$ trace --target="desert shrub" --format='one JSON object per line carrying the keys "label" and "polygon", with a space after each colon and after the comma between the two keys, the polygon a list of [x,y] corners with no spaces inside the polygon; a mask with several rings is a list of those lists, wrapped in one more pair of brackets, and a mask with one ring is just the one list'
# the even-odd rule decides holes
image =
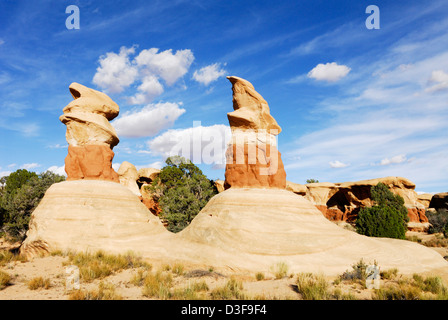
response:
{"label": "desert shrub", "polygon": [[3,178],[3,187],[0,196],[0,234],[12,240],[23,240],[28,229],[29,220],[32,213],[37,206],[47,190],[52,184],[63,181],[66,178],[49,171],[42,173],[38,175],[34,172],[30,172],[24,169],[20,169]]}
{"label": "desert shrub", "polygon": [[265,278],[265,277],[264,273],[260,272],[257,272],[255,275],[256,280],[259,281],[264,280]]}
{"label": "desert shrub", "polygon": [[319,183],[319,180],[315,179],[310,178],[312,179],[307,179],[306,182],[307,184],[314,183]]}
{"label": "desert shrub", "polygon": [[5,287],[9,285],[11,280],[11,276],[7,273],[3,271],[0,270],[0,290],[4,289]]}
{"label": "desert shrub", "polygon": [[166,221],[168,230],[172,232],[178,232],[188,226],[193,219],[214,195],[218,193],[213,181],[208,179],[199,168],[188,160],[178,156],[170,157],[166,160],[166,165],[161,171],[159,175],[153,182],[150,189],[162,209],[161,218]]}
{"label": "desert shrub", "polygon": [[444,209],[439,209],[435,212],[426,211],[426,215],[430,224],[430,226],[428,230],[428,233],[434,234],[435,233],[444,233],[446,237],[447,235],[448,221],[448,210]]}
{"label": "desert shrub", "polygon": [[122,296],[116,293],[115,288],[112,284],[101,282],[100,283],[97,290],[84,290],[80,289],[71,291],[68,298],[70,300],[123,300]]}
{"label": "desert shrub", "polygon": [[143,281],[143,287],[142,294],[147,297],[152,297],[158,299],[167,299],[171,298],[171,289],[173,285],[173,279],[171,273],[164,273],[160,271],[154,273],[148,273]]}
{"label": "desert shrub", "polygon": [[371,195],[375,205],[371,207],[365,207],[361,209],[356,220],[356,231],[361,234],[374,237],[387,237],[392,238],[405,239],[405,234],[407,230],[408,214],[403,198],[392,193],[384,183],[379,183],[371,188]]}
{"label": "desert shrub", "polygon": [[226,283],[226,284],[220,287],[213,289],[210,293],[210,295],[211,299],[218,300],[242,299],[246,297],[243,292],[242,293],[243,287],[242,282],[235,279],[236,278],[230,278]]}
{"label": "desert shrub", "polygon": [[80,278],[88,282],[96,279],[100,279],[108,276],[116,272],[124,269],[139,268],[149,268],[151,267],[138,256],[131,252],[125,254],[115,255],[106,253],[100,250],[100,251],[93,253],[82,252],[74,253],[70,253],[68,256],[68,261],[66,264],[76,265],[79,269]]}
{"label": "desert shrub", "polygon": [[329,285],[323,276],[319,275],[315,275],[311,273],[299,273],[297,276],[297,290],[301,295],[303,300],[326,300],[332,296],[329,292]]}
{"label": "desert shrub", "polygon": [[32,279],[28,282],[28,288],[31,290],[36,290],[41,288],[45,289],[49,289],[51,285],[49,278],[37,277]]}
{"label": "desert shrub", "polygon": [[276,279],[281,279],[288,276],[289,267],[287,263],[283,262],[278,262],[270,268],[270,271],[274,274]]}

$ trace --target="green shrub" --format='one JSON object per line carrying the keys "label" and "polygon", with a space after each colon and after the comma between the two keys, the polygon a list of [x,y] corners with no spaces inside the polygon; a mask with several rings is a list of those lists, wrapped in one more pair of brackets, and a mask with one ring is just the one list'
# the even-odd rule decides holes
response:
{"label": "green shrub", "polygon": [[434,234],[435,233],[444,233],[446,237],[446,231],[448,227],[448,210],[444,209],[439,209],[434,213],[433,213],[429,211],[426,212],[426,215],[430,224],[430,226],[428,230],[428,233]]}
{"label": "green shrub", "polygon": [[193,219],[214,195],[218,193],[214,183],[205,176],[199,168],[188,160],[178,156],[170,157],[166,160],[166,165],[161,171],[159,175],[153,182],[150,189],[155,196],[162,210],[160,217],[166,221],[168,230],[172,232],[179,232],[189,225]]}
{"label": "green shrub", "polygon": [[361,234],[374,237],[384,237],[401,239],[405,239],[405,234],[407,230],[407,222],[409,221],[407,209],[404,205],[404,201],[402,197],[395,195],[389,190],[387,186],[382,183],[379,183],[371,188],[371,195],[375,205],[371,207],[367,207],[361,208],[356,221],[356,231]]}

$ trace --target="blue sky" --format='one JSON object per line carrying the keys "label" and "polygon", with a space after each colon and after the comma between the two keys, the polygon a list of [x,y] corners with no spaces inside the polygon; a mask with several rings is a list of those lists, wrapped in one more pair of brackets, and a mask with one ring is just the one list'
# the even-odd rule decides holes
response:
{"label": "blue sky", "polygon": [[[231,83],[224,76],[232,75],[247,79],[268,102],[273,116],[282,128],[278,143],[289,181],[303,184],[308,177],[329,182],[355,181],[388,176],[402,176],[415,182],[417,192],[448,192],[448,3],[441,0],[427,1],[269,1],[34,1],[2,0],[0,6],[0,177],[20,168],[38,172],[49,170],[62,173],[67,149],[64,126],[58,119],[63,109],[72,99],[68,87],[73,81],[105,92],[120,105],[120,115],[111,122],[117,130],[121,142],[115,148],[114,168],[126,160],[138,167],[162,167],[168,150],[182,138],[191,136],[198,128],[204,132],[225,132],[228,126],[227,113],[232,111]],[[380,11],[380,29],[367,29],[366,7],[376,5]],[[68,5],[77,5],[80,15],[80,29],[66,29],[66,19],[71,15],[65,11]],[[197,163],[210,179],[224,179],[223,166],[205,163]]]}

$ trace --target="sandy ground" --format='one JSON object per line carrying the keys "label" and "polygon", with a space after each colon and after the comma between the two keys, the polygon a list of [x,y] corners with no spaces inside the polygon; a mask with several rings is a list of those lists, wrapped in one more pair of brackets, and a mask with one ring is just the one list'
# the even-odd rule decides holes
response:
{"label": "sandy ground", "polygon": [[[66,264],[69,258],[62,256],[47,256],[37,258],[24,262],[16,261],[0,266],[0,270],[9,274],[12,279],[9,285],[0,291],[0,300],[68,300],[70,292],[66,282],[68,276]],[[193,269],[186,266],[183,275],[172,274],[176,288],[185,288],[193,282],[205,281],[210,290],[222,286],[232,277],[242,282],[243,286],[242,292],[250,299],[262,299],[266,300],[277,299],[284,300],[301,299],[301,295],[297,292],[296,275],[290,275],[277,280],[274,275],[266,273],[264,280],[257,280],[254,274],[240,274],[224,272],[217,270],[203,270]],[[142,294],[142,287],[134,285],[131,280],[133,276],[137,274],[138,268],[120,271],[102,279],[84,283],[80,280],[80,290],[94,290],[98,288],[100,281],[112,285],[115,289],[116,293],[125,300],[143,300],[150,299]],[[336,287],[345,293],[350,293],[358,299],[371,299],[372,290],[364,289],[360,285],[351,284],[340,284]],[[39,276],[50,280],[50,286],[47,290],[42,288],[33,290],[28,287],[29,281]],[[448,256],[448,247],[436,247],[432,248],[444,257]],[[431,239],[435,236],[419,233],[409,233],[410,236],[414,235],[426,241]],[[153,266],[153,271],[162,270],[163,266],[159,263],[154,264],[149,261]],[[191,271],[201,273],[201,276],[188,276]],[[336,278],[326,277],[330,284]],[[448,283],[448,279],[443,279]]]}

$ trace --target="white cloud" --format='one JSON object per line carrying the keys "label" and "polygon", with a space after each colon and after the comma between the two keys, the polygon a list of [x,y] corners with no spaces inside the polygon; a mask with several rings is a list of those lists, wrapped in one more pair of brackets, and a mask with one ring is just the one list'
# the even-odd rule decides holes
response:
{"label": "white cloud", "polygon": [[193,79],[200,83],[204,84],[206,86],[215,81],[220,77],[224,76],[227,72],[226,70],[222,69],[221,70],[221,66],[218,62],[214,64],[201,68],[200,70],[196,70],[193,75]]}
{"label": "white cloud", "polygon": [[40,167],[40,166],[42,166],[37,163],[26,163],[28,164],[24,164],[20,167],[23,169],[29,170],[32,169]]}
{"label": "white cloud", "polygon": [[127,87],[134,83],[138,75],[138,68],[130,63],[129,55],[136,53],[135,52],[135,47],[127,48],[122,46],[118,54],[111,52],[107,53],[99,59],[100,67],[98,67],[93,79],[93,83],[111,93],[120,93]]}
{"label": "white cloud", "polygon": [[173,125],[174,123],[186,110],[179,106],[182,104],[165,102],[165,103],[149,104],[140,110],[128,111],[123,114],[113,122],[113,126],[116,128],[118,136],[133,137],[147,137],[156,135],[159,132]]}
{"label": "white cloud", "polygon": [[177,155],[190,159],[193,163],[198,164],[203,163],[218,166],[225,165],[225,154],[228,142],[231,136],[230,127],[225,125],[214,125],[212,126],[195,126],[191,128],[183,129],[169,130],[163,134],[154,138],[148,142],[148,146],[151,152],[167,157]]}
{"label": "white cloud", "polygon": [[8,176],[13,172],[11,171],[0,171],[0,178]]}
{"label": "white cloud", "polygon": [[382,160],[381,159],[380,165],[386,165],[397,164],[405,162],[407,159],[408,158],[404,155],[398,155],[391,158],[386,158]]}
{"label": "white cloud", "polygon": [[350,71],[352,69],[344,65],[339,65],[335,62],[331,62],[333,63],[319,64],[309,72],[307,76],[314,79],[321,81],[335,82],[345,77]]}
{"label": "white cloud", "polygon": [[434,71],[433,71],[430,78],[428,82],[435,85],[425,89],[426,92],[435,92],[439,91],[446,90],[448,89],[448,73],[447,73],[442,70],[436,70]]}
{"label": "white cloud", "polygon": [[139,105],[145,104],[150,102],[157,96],[163,93],[164,89],[162,85],[155,76],[151,75],[146,75],[142,80],[142,84],[138,88],[139,93],[136,94],[128,99],[129,103]]}
{"label": "white cloud", "polygon": [[66,172],[65,171],[65,165],[61,166],[52,166],[47,169],[47,171],[50,171],[56,174],[60,175],[67,176]]}
{"label": "white cloud", "polygon": [[331,168],[343,168],[349,166],[349,164],[346,164],[341,162],[337,160],[335,161],[330,161],[329,164]]}
{"label": "white cloud", "polygon": [[149,72],[163,79],[168,85],[172,85],[180,78],[186,74],[194,59],[194,56],[190,49],[179,50],[174,54],[172,53],[172,49],[166,50],[158,53],[159,49],[155,48],[143,50],[139,54],[135,59],[135,61],[138,66],[145,66]]}

